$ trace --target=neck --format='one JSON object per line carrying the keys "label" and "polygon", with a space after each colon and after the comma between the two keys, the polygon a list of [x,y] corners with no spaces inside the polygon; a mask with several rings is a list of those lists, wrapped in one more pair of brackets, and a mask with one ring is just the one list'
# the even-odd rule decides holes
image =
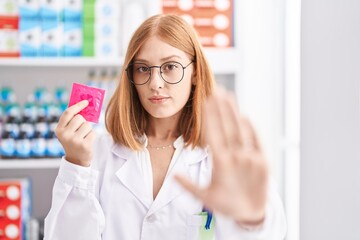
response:
{"label": "neck", "polygon": [[152,118],[149,122],[149,126],[146,132],[149,142],[153,144],[161,144],[159,145],[171,143],[180,135],[178,129],[178,122],[177,120],[172,118],[162,119],[156,118]]}

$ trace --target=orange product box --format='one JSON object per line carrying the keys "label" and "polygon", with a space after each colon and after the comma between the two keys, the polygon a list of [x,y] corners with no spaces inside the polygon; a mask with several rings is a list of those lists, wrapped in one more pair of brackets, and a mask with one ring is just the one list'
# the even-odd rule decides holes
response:
{"label": "orange product box", "polygon": [[225,47],[234,47],[233,32],[234,27],[233,18],[233,0],[189,0],[185,1],[181,0],[163,0],[162,8],[164,13],[173,13],[180,16],[196,29],[199,35],[202,45],[206,47],[216,47],[220,48]]}

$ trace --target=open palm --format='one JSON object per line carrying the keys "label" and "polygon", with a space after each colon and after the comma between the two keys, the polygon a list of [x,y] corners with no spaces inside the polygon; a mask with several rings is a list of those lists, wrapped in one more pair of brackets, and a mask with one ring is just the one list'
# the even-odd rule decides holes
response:
{"label": "open palm", "polygon": [[211,154],[213,159],[213,175],[212,180],[207,188],[201,188],[195,185],[188,180],[180,176],[177,179],[186,189],[202,201],[206,207],[210,209],[231,217],[239,223],[244,225],[257,224],[264,219],[267,190],[268,168],[260,145],[254,130],[249,121],[238,113],[235,102],[234,97],[228,93],[222,90],[209,97],[205,103],[203,109],[202,130],[205,142],[209,145]]}

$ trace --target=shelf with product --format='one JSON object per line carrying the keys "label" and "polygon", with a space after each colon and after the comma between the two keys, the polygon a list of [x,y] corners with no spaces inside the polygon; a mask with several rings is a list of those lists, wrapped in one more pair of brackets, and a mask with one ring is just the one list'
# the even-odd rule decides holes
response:
{"label": "shelf with product", "polygon": [[[60,116],[67,107],[69,102],[70,90],[75,82],[70,81],[56,81],[61,85],[55,86],[51,82],[46,86],[42,84],[35,86],[33,82],[21,93],[18,85],[0,85],[0,132],[1,136],[0,145],[0,169],[11,168],[56,168],[59,164],[59,158],[64,155],[63,149],[55,135],[55,129]],[[85,68],[88,72],[87,77],[76,82],[104,90],[105,94],[103,97],[104,102],[103,107],[99,110],[100,118],[98,123],[93,123],[94,130],[99,133],[104,131],[105,127],[104,120],[105,108],[117,81],[119,72],[118,67],[111,67],[109,68]]]}
{"label": "shelf with product", "polygon": [[0,169],[45,169],[58,168],[60,164],[60,159],[51,159],[46,158],[42,159],[25,159],[27,160],[21,159],[1,159],[0,162]]}
{"label": "shelf with product", "polygon": [[0,4],[0,35],[3,39],[0,45],[0,66],[18,66],[30,67],[34,66],[73,67],[112,66],[121,66],[123,59],[123,54],[133,31],[146,17],[160,12],[177,14],[181,16],[195,28],[211,62],[215,73],[220,74],[235,73],[238,61],[236,56],[238,51],[234,27],[239,24],[235,12],[235,2],[231,0],[211,0],[207,1],[193,0],[161,0],[151,1],[135,0],[131,1],[125,0],[120,1],[104,0],[63,0],[62,6],[58,1],[49,1],[41,5],[34,1],[19,2],[6,0],[7,5],[14,5],[3,10]]}
{"label": "shelf with product", "polygon": [[[100,66],[109,67],[120,67],[123,65],[124,57],[112,58],[86,58],[82,57],[80,58],[0,58],[0,68],[3,67],[60,67],[102,67]],[[213,70],[217,74],[225,74],[232,73],[236,72],[239,67],[240,60],[239,55],[236,48],[226,48],[222,49],[212,48],[207,47],[209,48],[204,48],[205,54],[207,57]],[[222,63],[225,61],[228,63],[226,64]],[[231,59],[231,61],[227,61],[227,59]]]}
{"label": "shelf with product", "polygon": [[42,57],[40,58],[0,58],[0,67],[94,67],[107,66],[120,67],[123,63],[123,57],[99,58],[88,57],[70,58],[48,58]]}
{"label": "shelf with product", "polygon": [[16,91],[12,86],[0,86],[0,133],[1,137],[0,144],[0,169],[23,168],[35,168],[54,167],[54,162],[63,155],[63,150],[61,145],[55,135],[55,129],[60,115],[67,106],[68,92],[66,88],[56,88],[53,93],[48,92],[45,87],[35,88],[33,92],[28,92],[26,97],[20,100]]}
{"label": "shelf with product", "polygon": [[35,66],[40,65],[49,66],[79,66],[110,65],[115,66],[121,64],[120,54],[121,56],[120,16],[120,7],[121,1],[103,0],[61,0],[43,1],[33,0],[23,1],[5,0],[0,3],[0,66]]}

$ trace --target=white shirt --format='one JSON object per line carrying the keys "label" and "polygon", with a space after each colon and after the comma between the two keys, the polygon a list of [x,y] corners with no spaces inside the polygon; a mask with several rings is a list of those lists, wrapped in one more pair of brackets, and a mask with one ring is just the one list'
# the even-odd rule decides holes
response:
{"label": "white shirt", "polygon": [[[150,158],[147,149],[136,152],[114,143],[109,135],[100,137],[95,145],[94,157],[90,167],[82,167],[69,163],[63,158],[60,165],[59,173],[54,184],[52,205],[49,213],[45,220],[45,240],[135,240],[199,240],[199,230],[202,225],[202,217],[198,215],[203,209],[202,203],[195,198],[178,184],[173,177],[176,173],[186,176],[194,182],[201,186],[205,186],[210,182],[212,174],[212,162],[205,149],[198,148],[184,147],[182,136],[174,142],[175,152],[172,158],[166,177],[157,197],[153,201],[152,188],[152,174]],[[266,216],[265,221],[261,229],[251,231],[240,228],[230,219],[215,213],[215,226],[216,240],[230,240],[234,239],[243,240],[279,240],[285,237],[286,223],[281,201],[274,188],[274,184],[270,184]],[[148,143],[145,138],[144,147]]]}

